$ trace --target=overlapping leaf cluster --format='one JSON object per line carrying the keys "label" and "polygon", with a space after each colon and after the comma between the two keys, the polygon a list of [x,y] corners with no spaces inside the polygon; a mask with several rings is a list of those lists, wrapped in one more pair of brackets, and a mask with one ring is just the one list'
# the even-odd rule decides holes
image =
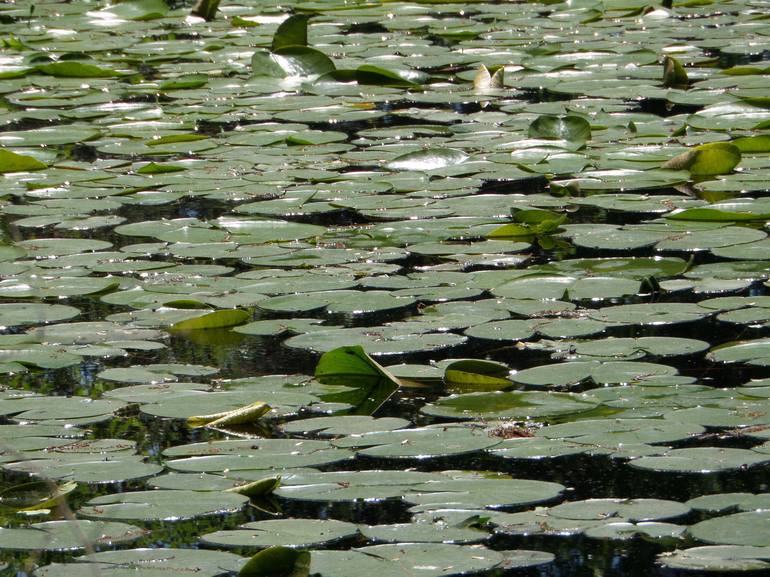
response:
{"label": "overlapping leaf cluster", "polygon": [[[436,577],[557,564],[560,572],[581,571],[559,550],[504,549],[501,543],[580,538],[655,547],[661,564],[674,570],[731,571],[767,569],[767,504],[761,477],[769,465],[770,363],[770,243],[768,239],[770,160],[766,12],[761,2],[674,2],[662,7],[635,0],[524,3],[344,2],[199,2],[197,7],[160,0],[61,3],[22,1],[0,6],[0,216],[0,368],[10,385],[0,395],[2,469],[11,479],[29,478],[31,485],[4,488],[0,550],[41,552],[37,577],[111,570],[258,574],[347,576],[371,572]],[[25,519],[47,509],[54,516],[77,485],[76,520]],[[175,527],[203,517],[212,523],[174,537],[183,548],[154,549]],[[325,506],[318,519],[250,519],[247,510],[276,515]],[[395,517],[369,526],[366,505],[385,502]],[[244,556],[276,544],[311,550],[310,558],[277,548],[247,563]],[[579,561],[600,573],[613,563],[610,553]],[[62,551],[86,552],[67,563],[46,563]],[[579,471],[610,470],[605,482]],[[678,476],[674,494],[666,494],[665,478]]]}

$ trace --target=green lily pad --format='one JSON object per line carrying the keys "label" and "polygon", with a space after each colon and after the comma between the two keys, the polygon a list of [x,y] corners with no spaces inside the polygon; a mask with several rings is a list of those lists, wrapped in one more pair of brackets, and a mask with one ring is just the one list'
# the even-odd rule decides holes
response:
{"label": "green lily pad", "polygon": [[61,520],[36,523],[24,528],[0,528],[0,549],[19,551],[80,551],[88,547],[101,546],[109,546],[120,544],[129,543],[143,537],[147,533],[144,529],[131,525],[115,522],[80,520]]}
{"label": "green lily pad", "polygon": [[675,170],[689,170],[692,176],[711,176],[731,172],[741,160],[741,152],[735,145],[728,143],[716,142],[701,145],[671,159],[663,164],[663,168]]}
{"label": "green lily pad", "polygon": [[548,511],[549,517],[580,520],[603,520],[614,519],[633,522],[670,520],[682,517],[688,514],[691,510],[685,505],[674,501],[653,499],[588,499],[588,500],[568,502],[552,507]]}
{"label": "green lily pad", "polygon": [[591,130],[589,122],[580,116],[570,115],[558,117],[554,116],[541,116],[531,123],[528,130],[528,136],[531,138],[539,138],[559,140],[563,140],[573,143],[584,143],[591,139]]}
{"label": "green lily pad", "polygon": [[466,161],[470,157],[459,150],[447,148],[436,148],[413,152],[398,156],[388,162],[385,166],[388,170],[401,171],[430,171],[456,165]]}
{"label": "green lily pad", "polygon": [[278,545],[297,548],[321,547],[341,540],[355,537],[358,533],[358,527],[351,523],[336,520],[294,519],[276,519],[247,523],[235,529],[205,534],[201,537],[201,541],[207,545],[228,548],[261,549]]}
{"label": "green lily pad", "polygon": [[508,418],[522,420],[530,419],[543,420],[563,415],[577,414],[589,411],[595,408],[596,404],[583,400],[580,396],[570,393],[558,393],[533,391],[525,392],[512,391],[510,392],[475,393],[454,395],[442,398],[435,402],[426,404],[420,411],[425,414],[442,417],[468,419]]}
{"label": "green lily pad", "polygon": [[699,522],[689,527],[688,532],[691,537],[699,541],[710,544],[733,545],[760,547],[767,547],[770,540],[770,532],[766,529],[767,521],[770,516],[770,511],[760,510],[733,514],[714,518]]}
{"label": "green lily pad", "polygon": [[158,577],[162,575],[184,575],[194,570],[199,576],[214,577],[225,572],[237,572],[243,564],[243,558],[231,553],[199,549],[148,548],[132,550],[107,551],[80,556],[72,563],[55,563],[41,567],[35,573],[41,577],[75,577],[89,571],[109,572],[117,577],[126,577],[140,572]]}
{"label": "green lily pad", "polygon": [[11,327],[36,324],[42,324],[55,322],[72,318],[80,314],[80,311],[75,307],[64,305],[37,304],[31,303],[15,303],[13,304],[0,304],[0,325],[7,327]]}
{"label": "green lily pad", "polygon": [[[409,543],[411,544],[385,544],[353,549],[346,551],[315,551],[312,555],[310,572],[325,577],[351,577],[365,573],[374,573],[390,577],[400,577],[418,571],[428,577],[448,577],[458,575],[469,575],[488,571],[503,563],[505,559],[501,553],[481,548],[464,547],[459,545]],[[436,563],[436,559],[441,559],[442,563]]]}
{"label": "green lily pad", "polygon": [[281,430],[290,434],[312,434],[323,438],[328,437],[337,437],[345,435],[359,435],[367,433],[379,432],[405,428],[410,424],[408,420],[396,417],[385,417],[377,418],[367,415],[342,415],[334,416],[309,418],[291,421],[281,425]]}
{"label": "green lily pad", "polygon": [[674,449],[660,456],[643,457],[629,462],[630,467],[644,470],[674,472],[704,474],[744,469],[766,463],[770,460],[770,456],[744,449],[707,447]]}
{"label": "green lily pad", "polygon": [[156,491],[141,491],[107,495],[90,499],[77,513],[85,518],[96,519],[144,522],[157,521],[174,522],[235,513],[242,510],[248,503],[248,497],[228,492],[201,492],[177,490],[160,490]]}
{"label": "green lily pad", "polygon": [[766,560],[770,554],[770,549],[766,547],[759,547],[735,545],[725,545],[723,546],[709,546],[693,547],[659,555],[657,559],[658,563],[667,568],[689,572],[700,572],[719,575],[731,572],[737,573],[763,571],[767,570],[770,566]]}
{"label": "green lily pad", "polygon": [[499,439],[488,436],[484,432],[462,427],[437,426],[369,433],[361,435],[350,435],[332,441],[333,446],[356,449],[356,455],[377,458],[407,458],[428,459],[432,457],[443,457],[474,452],[489,448],[499,443]]}
{"label": "green lily pad", "polygon": [[25,155],[18,154],[0,147],[0,174],[22,172],[35,171],[45,169],[47,165],[33,157]]}
{"label": "green lily pad", "polygon": [[388,525],[361,526],[360,531],[363,536],[376,543],[430,543],[467,544],[481,543],[491,537],[488,532],[476,528],[452,526],[445,523],[400,523]]}

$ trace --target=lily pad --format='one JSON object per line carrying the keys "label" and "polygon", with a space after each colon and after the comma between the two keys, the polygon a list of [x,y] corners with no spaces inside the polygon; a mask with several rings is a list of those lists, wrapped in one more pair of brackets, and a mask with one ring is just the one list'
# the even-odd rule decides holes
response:
{"label": "lily pad", "polygon": [[161,490],[157,491],[141,491],[107,495],[90,499],[77,513],[84,517],[94,519],[145,522],[155,521],[174,522],[235,513],[242,510],[248,503],[248,497],[228,492],[201,492],[177,490]]}

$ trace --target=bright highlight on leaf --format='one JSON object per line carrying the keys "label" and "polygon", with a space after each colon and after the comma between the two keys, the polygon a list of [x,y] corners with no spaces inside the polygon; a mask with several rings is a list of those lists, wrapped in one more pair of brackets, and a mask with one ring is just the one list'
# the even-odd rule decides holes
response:
{"label": "bright highlight on leaf", "polygon": [[528,131],[529,138],[536,138],[562,140],[572,143],[583,144],[591,139],[591,130],[590,123],[585,119],[579,116],[572,115],[560,116],[543,115],[534,120],[530,125]]}

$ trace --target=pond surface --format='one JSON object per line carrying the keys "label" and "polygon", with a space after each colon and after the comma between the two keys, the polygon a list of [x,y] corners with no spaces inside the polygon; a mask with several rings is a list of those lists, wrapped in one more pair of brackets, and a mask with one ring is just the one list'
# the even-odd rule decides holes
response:
{"label": "pond surface", "polygon": [[770,240],[770,119],[767,2],[691,0],[660,6],[637,0],[522,3],[446,2],[224,2],[211,22],[190,15],[191,5],[153,0],[63,3],[20,1],[0,5],[0,308],[2,573],[54,577],[76,575],[237,574],[251,555],[266,549],[271,570],[306,561],[272,545],[310,551],[310,574],[448,577],[453,575],[636,576],[767,571],[770,555],[768,472],[770,468]]}

